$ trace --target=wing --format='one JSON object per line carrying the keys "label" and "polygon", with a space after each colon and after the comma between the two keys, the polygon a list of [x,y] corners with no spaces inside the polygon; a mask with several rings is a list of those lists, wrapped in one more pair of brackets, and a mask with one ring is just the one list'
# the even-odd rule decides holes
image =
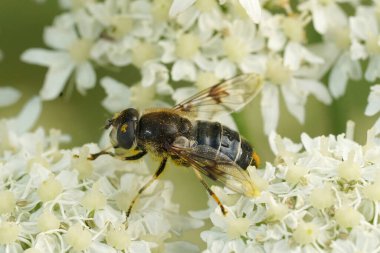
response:
{"label": "wing", "polygon": [[261,76],[257,74],[244,74],[232,78],[214,85],[208,88],[203,90],[178,104],[172,109],[176,110],[186,112],[193,116],[199,116],[198,114],[204,115],[205,117],[210,118],[208,114],[215,114],[220,112],[231,113],[240,110],[256,96],[260,91],[263,85],[263,82]]}
{"label": "wing", "polygon": [[259,194],[259,189],[254,185],[247,172],[241,168],[227,156],[208,146],[202,145],[195,145],[191,147],[186,147],[174,144],[171,147],[171,153],[175,154],[182,160],[186,162],[211,179],[219,181],[224,185],[234,191],[245,195],[249,197],[258,196]]}

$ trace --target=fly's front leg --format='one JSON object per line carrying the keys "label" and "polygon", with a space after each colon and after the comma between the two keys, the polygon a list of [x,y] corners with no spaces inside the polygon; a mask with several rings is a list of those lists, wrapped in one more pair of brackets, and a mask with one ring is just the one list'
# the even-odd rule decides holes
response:
{"label": "fly's front leg", "polygon": [[155,181],[164,170],[167,161],[167,157],[165,157],[161,162],[159,167],[155,173],[149,181],[142,187],[141,187],[136,195],[132,200],[130,205],[126,213],[126,223],[129,216],[135,203],[142,193]]}
{"label": "fly's front leg", "polygon": [[140,152],[136,154],[131,156],[121,157],[122,160],[137,160],[141,158],[148,153],[146,152],[148,151],[143,150],[141,151]]}
{"label": "fly's front leg", "polygon": [[91,154],[90,155],[87,159],[90,160],[94,160],[98,158],[99,156],[104,155],[109,155],[113,157],[119,158],[121,160],[137,160],[141,158],[148,153],[144,150],[139,151],[137,154],[130,156],[124,156],[126,157],[116,155],[115,153],[106,151],[108,149],[106,149],[97,153]]}
{"label": "fly's front leg", "polygon": [[97,153],[91,154],[90,155],[87,159],[90,160],[94,160],[100,156],[103,155],[109,155],[113,157],[116,155],[112,152],[110,152],[103,150]]}

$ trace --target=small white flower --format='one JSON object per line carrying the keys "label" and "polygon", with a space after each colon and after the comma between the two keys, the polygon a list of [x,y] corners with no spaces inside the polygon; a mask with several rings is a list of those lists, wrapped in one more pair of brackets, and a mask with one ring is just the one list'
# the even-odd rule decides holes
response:
{"label": "small white flower", "polygon": [[141,84],[136,84],[130,87],[109,77],[104,77],[101,81],[101,86],[105,89],[107,96],[102,102],[102,104],[108,111],[113,113],[121,111],[129,107],[134,107],[138,109],[145,109],[151,107],[168,107],[169,105],[162,101],[154,98],[158,95],[169,95],[173,93],[173,89],[165,82],[161,83],[153,84],[149,86],[145,86]]}
{"label": "small white flower", "polygon": [[350,18],[350,24],[351,32],[353,40],[353,44],[351,47],[352,55],[357,57],[357,59],[369,59],[368,65],[364,75],[366,80],[371,82],[376,80],[376,78],[380,77],[379,64],[380,66],[380,49],[378,37],[379,37],[379,26],[378,21],[376,17],[376,9],[373,7],[361,7],[363,6],[357,8],[356,16]]}
{"label": "small white flower", "polygon": [[303,123],[305,115],[304,108],[308,94],[313,94],[317,99],[326,104],[330,104],[332,100],[325,86],[321,82],[317,81],[311,77],[309,79],[307,74],[303,73],[303,70],[293,71],[287,66],[283,62],[282,58],[277,55],[270,57],[266,60],[265,73],[266,82],[262,91],[261,106],[262,115],[264,119],[264,125],[265,133],[267,134],[276,129],[279,116],[279,90],[281,90],[286,106],[289,111],[299,122]]}
{"label": "small white flower", "polygon": [[181,33],[183,32],[171,34],[170,37],[159,42],[160,45],[163,49],[163,53],[161,57],[161,61],[166,64],[173,63],[171,71],[171,76],[174,81],[186,80],[187,81],[196,81],[198,70],[211,71],[215,67],[215,63],[211,60],[208,60],[206,56],[202,54],[202,47],[206,46],[212,39],[206,34],[201,33],[197,32]]}
{"label": "small white flower", "polygon": [[215,67],[215,75],[219,78],[224,78],[222,79],[230,78],[236,75],[240,72],[247,73],[258,72],[263,68],[259,65],[262,63],[258,54],[264,47],[264,40],[256,30],[255,25],[249,21],[236,20],[226,24],[224,28],[226,30],[227,36],[220,38],[220,42],[215,44],[215,46],[221,46],[223,50],[219,54],[220,60]]}
{"label": "small white flower", "polygon": [[45,66],[49,68],[45,78],[44,84],[40,94],[42,99],[49,100],[56,98],[63,90],[66,83],[73,74],[75,75],[75,84],[79,92],[83,94],[89,89],[95,87],[96,77],[95,71],[90,61],[90,51],[94,41],[100,35],[100,27],[98,23],[84,12],[83,11],[73,14],[64,14],[56,18],[54,26],[49,27],[44,30],[44,42],[55,50],[40,49],[36,48],[29,49],[22,54],[21,59],[26,62]]}

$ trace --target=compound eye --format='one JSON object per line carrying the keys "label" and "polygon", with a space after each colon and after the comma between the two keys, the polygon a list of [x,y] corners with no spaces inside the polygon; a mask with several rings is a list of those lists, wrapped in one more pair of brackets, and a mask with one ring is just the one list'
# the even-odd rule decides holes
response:
{"label": "compound eye", "polygon": [[131,149],[135,141],[135,125],[133,121],[129,121],[120,125],[117,130],[117,137],[118,145],[121,147],[125,149]]}

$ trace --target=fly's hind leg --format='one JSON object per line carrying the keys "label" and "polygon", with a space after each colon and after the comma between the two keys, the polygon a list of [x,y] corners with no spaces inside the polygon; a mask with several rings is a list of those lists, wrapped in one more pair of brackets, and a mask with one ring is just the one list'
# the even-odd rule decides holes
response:
{"label": "fly's hind leg", "polygon": [[126,213],[126,223],[130,214],[135,203],[142,193],[156,180],[163,171],[165,167],[167,161],[167,157],[165,157],[161,162],[160,166],[152,177],[144,186],[140,188],[137,194],[133,199]]}
{"label": "fly's hind leg", "polygon": [[224,216],[227,214],[227,211],[223,205],[220,200],[217,196],[210,188],[204,180],[201,175],[200,172],[193,168],[194,171],[196,175],[202,184],[206,189],[209,194],[216,202],[220,208]]}

